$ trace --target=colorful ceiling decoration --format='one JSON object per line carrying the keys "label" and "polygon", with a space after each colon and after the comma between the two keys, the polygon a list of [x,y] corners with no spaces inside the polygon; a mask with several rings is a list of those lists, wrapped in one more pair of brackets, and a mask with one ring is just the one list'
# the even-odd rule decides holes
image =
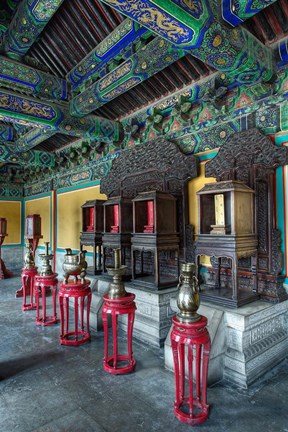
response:
{"label": "colorful ceiling decoration", "polygon": [[[287,0],[116,0],[2,0],[0,7],[0,131],[1,152],[0,163],[7,164],[0,171],[10,164],[29,167],[29,178],[45,175],[45,182],[36,190],[46,189],[54,185],[74,184],[106,175],[110,166],[109,157],[128,147],[141,144],[161,136],[175,140],[186,153],[215,148],[228,134],[253,126],[269,134],[287,127],[287,80],[286,73],[288,57],[288,5]],[[49,157],[63,147],[60,159],[56,159],[53,171],[58,179],[53,183],[49,179],[52,162]],[[41,164],[41,170],[37,174],[34,167]],[[65,178],[63,168],[69,171]]]}
{"label": "colorful ceiling decoration", "polygon": [[15,122],[21,121],[27,124],[48,129],[50,131],[58,131],[67,135],[83,137],[92,137],[106,142],[117,141],[121,139],[123,129],[120,123],[114,122],[107,119],[97,117],[91,115],[84,118],[71,117],[67,109],[61,106],[47,102],[44,102],[2,90],[0,93],[0,119]]}
{"label": "colorful ceiling decoration", "polygon": [[111,72],[93,84],[85,91],[70,101],[70,114],[82,116],[91,112],[102,105],[137,85],[151,76],[156,72],[161,70],[173,63],[185,54],[183,50],[175,50],[170,43],[158,37],[157,37],[138,51],[127,60]]}
{"label": "colorful ceiling decoration", "polygon": [[232,26],[236,26],[240,24],[260,11],[276,1],[277,0],[222,0],[222,16],[225,21]]}
{"label": "colorful ceiling decoration", "polygon": [[52,168],[54,165],[55,155],[53,154],[30,150],[24,152],[20,154],[14,150],[14,146],[2,145],[0,143],[0,161],[3,162],[18,163],[16,164],[27,166],[38,166],[42,168]]}
{"label": "colorful ceiling decoration", "polygon": [[13,137],[13,130],[12,126],[2,123],[0,123],[0,142],[12,141]]}
{"label": "colorful ceiling decoration", "polygon": [[29,131],[25,134],[17,139],[14,143],[14,148],[15,152],[19,152],[20,153],[25,152],[30,149],[34,147],[44,141],[48,138],[53,136],[56,132],[51,132],[44,129],[37,128],[33,128],[33,129]]}
{"label": "colorful ceiling decoration", "polygon": [[62,3],[64,0],[23,0],[18,6],[10,24],[4,36],[5,40],[5,51],[13,53],[17,55],[24,55],[29,49]]}
{"label": "colorful ceiling decoration", "polygon": [[172,43],[182,47],[188,45],[192,48],[199,47],[205,32],[211,23],[213,19],[208,0],[175,0],[174,2],[165,0],[140,0],[136,2],[133,0],[103,0],[103,2],[114,8],[118,11],[129,17],[158,35]]}
{"label": "colorful ceiling decoration", "polygon": [[148,38],[151,34],[146,28],[139,26],[139,24],[129,19],[126,19],[106,38],[94,49],[74,68],[67,74],[67,78],[71,84],[74,91],[85,81],[90,78],[93,81],[103,74],[103,70],[106,64],[117,57],[117,61],[124,57],[129,57],[136,49],[136,45],[140,43],[141,38]]}
{"label": "colorful ceiling decoration", "polygon": [[16,91],[44,99],[55,100],[65,100],[67,97],[67,85],[65,80],[56,77],[28,66],[4,57],[0,56],[0,87],[12,88]]}

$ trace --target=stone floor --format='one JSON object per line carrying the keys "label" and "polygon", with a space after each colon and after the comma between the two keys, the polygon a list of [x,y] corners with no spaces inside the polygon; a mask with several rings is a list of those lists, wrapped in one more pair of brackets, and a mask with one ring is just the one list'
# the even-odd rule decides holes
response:
{"label": "stone floor", "polygon": [[[208,420],[201,425],[192,427],[179,422],[173,415],[174,385],[174,375],[163,368],[163,350],[152,349],[136,340],[133,341],[133,349],[137,363],[135,373],[123,376],[112,376],[102,370],[103,344],[103,332],[93,334],[91,343],[76,347],[60,346],[59,341],[59,325],[43,328],[35,325],[35,311],[21,311],[22,299],[15,299],[15,291],[20,287],[20,277],[0,281],[1,302],[0,307],[0,432],[7,432],[90,432],[106,431],[129,432],[173,431],[234,432],[288,432],[288,358],[247,390],[240,390],[221,383],[208,388],[208,401],[210,405],[210,415]],[[125,342],[125,335],[121,334],[121,343]]]}

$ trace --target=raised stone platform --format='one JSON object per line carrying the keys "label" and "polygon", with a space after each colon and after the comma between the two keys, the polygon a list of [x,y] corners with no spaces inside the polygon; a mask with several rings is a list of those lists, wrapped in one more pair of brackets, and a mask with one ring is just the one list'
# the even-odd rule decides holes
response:
{"label": "raised stone platform", "polygon": [[[198,312],[208,318],[208,328],[211,340],[211,348],[208,373],[208,381],[210,385],[223,378],[228,381],[241,387],[246,388],[259,377],[263,375],[288,355],[288,300],[274,305],[260,300],[234,310],[202,302]],[[165,367],[173,371],[173,363],[170,336],[170,331],[165,342]],[[170,304],[174,312],[178,311],[175,297]]]}

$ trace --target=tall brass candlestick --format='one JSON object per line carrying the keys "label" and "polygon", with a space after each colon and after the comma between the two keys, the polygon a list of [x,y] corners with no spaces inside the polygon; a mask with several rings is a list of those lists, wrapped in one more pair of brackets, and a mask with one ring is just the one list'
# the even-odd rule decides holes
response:
{"label": "tall brass candlestick", "polygon": [[108,274],[112,276],[114,280],[110,283],[109,288],[108,294],[109,298],[116,298],[123,297],[127,295],[124,284],[122,280],[122,276],[126,273],[127,266],[120,265],[120,249],[114,249],[114,267],[106,267],[107,269]]}
{"label": "tall brass candlestick", "polygon": [[121,249],[119,248],[115,249],[114,250],[114,265],[115,269],[121,268],[120,267],[120,257]]}

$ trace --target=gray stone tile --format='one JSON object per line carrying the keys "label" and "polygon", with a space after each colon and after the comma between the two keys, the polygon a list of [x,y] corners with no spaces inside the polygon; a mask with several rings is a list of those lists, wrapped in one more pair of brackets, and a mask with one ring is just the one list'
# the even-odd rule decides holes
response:
{"label": "gray stone tile", "polygon": [[[92,342],[78,347],[61,346],[59,342],[60,329],[59,325],[44,328],[35,324],[35,311],[22,312],[22,299],[15,299],[15,291],[20,287],[20,277],[0,281],[1,302],[0,311],[0,432],[7,432],[103,432],[148,432],[152,431],[163,432],[248,432],[288,432],[288,411],[285,406],[288,395],[288,359],[246,390],[228,386],[223,382],[208,388],[208,401],[210,405],[210,414],[208,420],[203,424],[191,427],[178,421],[174,416],[173,407],[175,393],[174,375],[164,369],[163,349],[153,348],[133,339],[133,349],[136,360],[135,372],[125,375],[113,376],[103,371],[103,332],[92,333]],[[124,352],[126,348],[126,334],[119,331],[119,351]]]}
{"label": "gray stone tile", "polygon": [[94,420],[86,413],[83,410],[79,409],[64,416],[54,420],[48,423],[33,430],[33,432],[94,432],[105,432],[105,430]]}

